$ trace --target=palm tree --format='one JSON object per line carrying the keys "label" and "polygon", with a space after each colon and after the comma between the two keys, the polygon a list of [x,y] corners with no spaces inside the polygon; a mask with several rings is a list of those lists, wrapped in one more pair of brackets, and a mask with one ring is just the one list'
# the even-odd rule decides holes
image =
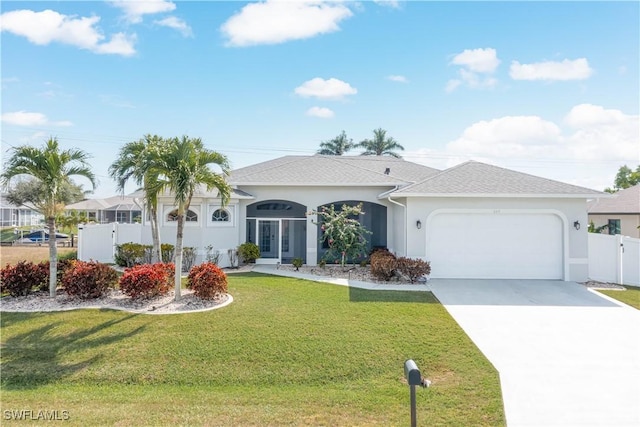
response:
{"label": "palm tree", "polygon": [[49,239],[49,278],[50,296],[55,297],[56,291],[57,257],[56,236],[56,214],[64,210],[64,204],[61,198],[62,187],[70,183],[70,176],[82,176],[88,179],[95,190],[96,179],[87,161],[90,155],[79,149],[60,150],[57,139],[51,137],[42,148],[35,148],[27,145],[12,148],[13,153],[6,163],[5,171],[0,177],[5,184],[18,175],[29,175],[41,183],[44,190],[40,199],[34,202],[34,206],[45,216],[48,225]]}
{"label": "palm tree", "polygon": [[348,139],[344,130],[343,130],[341,134],[329,141],[324,141],[320,143],[320,148],[317,152],[318,154],[327,155],[342,155],[350,150],[355,147],[352,139]]}
{"label": "palm tree", "polygon": [[161,137],[147,134],[140,140],[125,144],[120,150],[117,160],[109,168],[109,174],[117,183],[117,188],[122,194],[128,180],[133,179],[144,191],[145,204],[149,212],[153,244],[151,258],[152,262],[158,262],[162,259],[161,254],[160,236],[158,216],[158,194],[164,184],[154,167],[163,141]]}
{"label": "palm tree", "polygon": [[[206,149],[199,138],[192,139],[184,136],[180,138],[170,138],[164,142],[156,163],[153,168],[157,174],[165,179],[163,187],[171,191],[174,195],[176,210],[177,231],[174,257],[175,261],[175,296],[176,300],[180,298],[181,290],[181,277],[185,215],[189,208],[193,195],[199,186],[204,185],[208,192],[216,188],[224,206],[230,197],[231,189],[224,177],[229,174],[229,163],[226,157],[218,152]],[[210,164],[217,165],[221,170],[221,174],[216,173],[209,168]]]}
{"label": "palm tree", "polygon": [[404,147],[397,142],[394,138],[386,136],[386,130],[380,128],[373,130],[374,136],[373,140],[366,139],[360,142],[357,146],[366,149],[361,155],[375,155],[379,156],[384,155],[389,155],[397,158],[401,157],[393,150],[404,150]]}

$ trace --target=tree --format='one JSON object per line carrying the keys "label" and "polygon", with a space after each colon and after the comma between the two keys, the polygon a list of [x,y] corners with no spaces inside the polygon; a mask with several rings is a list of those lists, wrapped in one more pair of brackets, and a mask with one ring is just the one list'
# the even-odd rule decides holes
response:
{"label": "tree", "polygon": [[89,180],[94,189],[96,185],[96,179],[87,161],[90,155],[79,149],[60,150],[57,139],[51,137],[42,148],[27,146],[13,147],[13,152],[6,164],[4,173],[0,176],[3,182],[7,185],[12,178],[21,175],[28,175],[38,181],[42,187],[42,192],[39,198],[33,202],[34,207],[44,215],[48,224],[49,240],[49,278],[50,296],[55,298],[57,280],[56,276],[57,271],[56,222],[56,214],[62,211],[64,207],[62,196],[64,186],[69,184],[71,176],[83,176]]}
{"label": "tree", "polygon": [[[46,193],[46,189],[42,181],[35,179],[27,179],[14,183],[8,190],[6,198],[9,202],[16,205],[29,205],[34,206],[34,204],[43,199]],[[67,181],[62,183],[59,194],[60,203],[65,204],[74,203],[83,200],[88,192],[83,190],[82,185],[77,185],[71,181]]]}
{"label": "tree", "polygon": [[379,128],[373,131],[374,137],[372,140],[366,139],[360,142],[357,146],[366,150],[360,155],[375,155],[379,156],[384,155],[389,155],[397,158],[401,157],[394,150],[404,150],[404,147],[397,142],[394,138],[386,136],[386,130]]}
{"label": "tree", "polygon": [[124,194],[125,185],[129,179],[133,179],[137,185],[143,189],[144,193],[145,204],[149,212],[149,217],[151,225],[152,241],[152,263],[158,262],[162,259],[158,215],[158,194],[166,183],[160,179],[158,170],[154,167],[158,162],[163,141],[161,137],[147,134],[140,140],[128,143],[121,148],[117,159],[109,168],[109,174],[116,181],[118,190]]}
{"label": "tree", "polygon": [[610,193],[614,193],[620,190],[628,188],[636,185],[640,183],[640,165],[634,170],[630,169],[627,165],[622,165],[619,169],[616,175],[613,188],[607,188],[603,191]]}
{"label": "tree", "polygon": [[72,228],[77,226],[80,224],[84,224],[88,222],[88,218],[85,212],[80,212],[76,210],[72,210],[67,214],[60,213],[56,218],[56,223],[59,224],[60,228],[65,231],[70,232]]}
{"label": "tree", "polygon": [[[199,186],[204,185],[208,191],[217,189],[222,205],[226,205],[230,197],[231,189],[225,179],[228,175],[230,167],[226,156],[215,151],[206,149],[199,138],[192,139],[185,136],[181,138],[170,138],[164,142],[155,163],[152,167],[152,171],[156,176],[165,178],[163,188],[170,190],[174,195],[174,200],[176,207],[177,232],[174,258],[175,262],[175,298],[179,300],[181,292],[181,271],[183,252],[183,235],[185,219],[185,215],[189,208],[193,195]],[[217,165],[223,173],[219,174],[210,169],[208,165]]]}
{"label": "tree", "polygon": [[328,244],[329,249],[325,255],[325,257],[333,259],[340,259],[340,263],[343,269],[348,259],[354,260],[366,254],[366,249],[367,241],[365,237],[368,234],[373,234],[359,222],[358,217],[365,214],[362,210],[362,203],[355,206],[342,205],[341,210],[336,210],[333,204],[328,207],[324,206],[318,211],[311,211],[310,214],[317,215],[322,232],[320,241]]}
{"label": "tree", "polygon": [[348,139],[344,130],[343,130],[341,134],[331,140],[321,142],[320,148],[317,152],[318,154],[327,155],[342,155],[354,148],[355,146],[352,139]]}

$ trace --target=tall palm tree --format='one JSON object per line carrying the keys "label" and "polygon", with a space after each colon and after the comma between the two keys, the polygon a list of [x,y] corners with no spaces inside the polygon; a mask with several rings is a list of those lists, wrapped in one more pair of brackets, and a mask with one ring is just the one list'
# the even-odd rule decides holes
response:
{"label": "tall palm tree", "polygon": [[56,237],[56,214],[64,210],[64,204],[61,198],[62,187],[70,183],[71,176],[82,176],[88,179],[95,190],[96,184],[96,179],[88,163],[89,155],[83,151],[78,149],[60,150],[57,139],[51,137],[42,148],[27,146],[13,147],[13,152],[6,164],[4,172],[0,177],[5,184],[18,175],[27,175],[33,177],[41,183],[44,190],[40,199],[34,202],[34,206],[45,216],[48,225],[49,239],[49,280],[50,296],[55,298],[56,290],[57,256]]}
{"label": "tall palm tree", "polygon": [[318,154],[327,155],[342,155],[354,148],[355,146],[352,139],[348,139],[344,130],[343,130],[341,134],[331,140],[321,142],[320,148],[317,152]]}
{"label": "tall palm tree", "polygon": [[[223,205],[227,203],[230,197],[231,189],[225,178],[229,173],[229,163],[225,155],[206,149],[199,138],[192,139],[184,136],[180,138],[171,138],[166,140],[154,166],[155,172],[164,178],[163,188],[170,190],[174,195],[174,201],[177,208],[176,216],[177,228],[175,251],[175,298],[179,300],[181,293],[181,273],[183,250],[183,235],[185,219],[185,215],[189,208],[193,196],[198,187],[204,185],[208,191],[216,189]],[[215,165],[219,167],[222,173],[217,173],[210,169],[209,165]]]}
{"label": "tall palm tree", "polygon": [[375,155],[379,156],[384,155],[389,155],[397,158],[401,157],[393,150],[404,150],[404,147],[397,142],[394,138],[386,136],[386,130],[380,128],[373,130],[374,138],[370,140],[366,139],[360,142],[357,146],[366,149],[361,155]]}
{"label": "tall palm tree", "polygon": [[158,262],[162,259],[161,254],[160,236],[158,216],[158,194],[164,184],[155,167],[163,141],[161,137],[147,134],[142,139],[128,143],[121,148],[117,159],[109,168],[109,174],[116,181],[118,190],[123,194],[127,180],[132,179],[143,189],[145,204],[149,212],[152,236],[152,262]]}

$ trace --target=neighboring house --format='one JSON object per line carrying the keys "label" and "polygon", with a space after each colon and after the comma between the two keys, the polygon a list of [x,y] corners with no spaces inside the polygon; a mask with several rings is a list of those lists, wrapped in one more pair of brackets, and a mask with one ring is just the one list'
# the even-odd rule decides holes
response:
{"label": "neighboring house", "polygon": [[44,216],[32,208],[24,205],[17,206],[12,204],[6,199],[6,195],[2,194],[0,197],[0,226],[5,227],[10,226],[10,227],[33,226],[41,225],[44,221]]}
{"label": "neighboring house", "polygon": [[640,184],[618,191],[608,198],[594,199],[587,204],[589,221],[593,223],[596,228],[600,228],[606,225],[601,231],[612,235],[619,234],[640,239],[640,196]]}
{"label": "neighboring house", "polygon": [[[587,200],[605,194],[597,191],[472,161],[441,171],[390,156],[287,156],[233,171],[229,179],[234,191],[228,205],[221,206],[216,192],[199,191],[194,195],[186,220],[183,245],[198,248],[200,260],[204,258],[204,248],[210,245],[224,253],[246,241],[255,242],[261,249],[260,263],[291,263],[293,258],[302,258],[307,265],[316,265],[326,250],[319,241],[321,230],[314,222],[318,219],[307,214],[324,206],[363,203],[365,214],[359,218],[373,234],[369,238],[369,247],[385,247],[398,255],[424,259],[431,262],[431,278],[497,278],[550,279],[584,281],[588,278]],[[175,208],[172,195],[159,196],[161,242],[175,244]],[[137,235],[142,243],[151,244],[151,235],[147,220],[136,234],[127,230],[125,239]]]}
{"label": "neighboring house", "polygon": [[129,223],[140,222],[142,213],[142,209],[134,197],[128,196],[114,196],[103,199],[88,199],[65,206],[65,212],[76,211],[85,214],[89,221],[97,223],[110,223],[114,222],[123,223]]}

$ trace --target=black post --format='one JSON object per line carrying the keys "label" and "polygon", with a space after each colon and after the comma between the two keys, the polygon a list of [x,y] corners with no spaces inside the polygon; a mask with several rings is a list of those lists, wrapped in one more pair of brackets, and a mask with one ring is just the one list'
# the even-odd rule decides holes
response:
{"label": "black post", "polygon": [[415,427],[417,426],[416,405],[416,394],[415,385],[410,385],[410,394],[411,416],[411,427]]}

